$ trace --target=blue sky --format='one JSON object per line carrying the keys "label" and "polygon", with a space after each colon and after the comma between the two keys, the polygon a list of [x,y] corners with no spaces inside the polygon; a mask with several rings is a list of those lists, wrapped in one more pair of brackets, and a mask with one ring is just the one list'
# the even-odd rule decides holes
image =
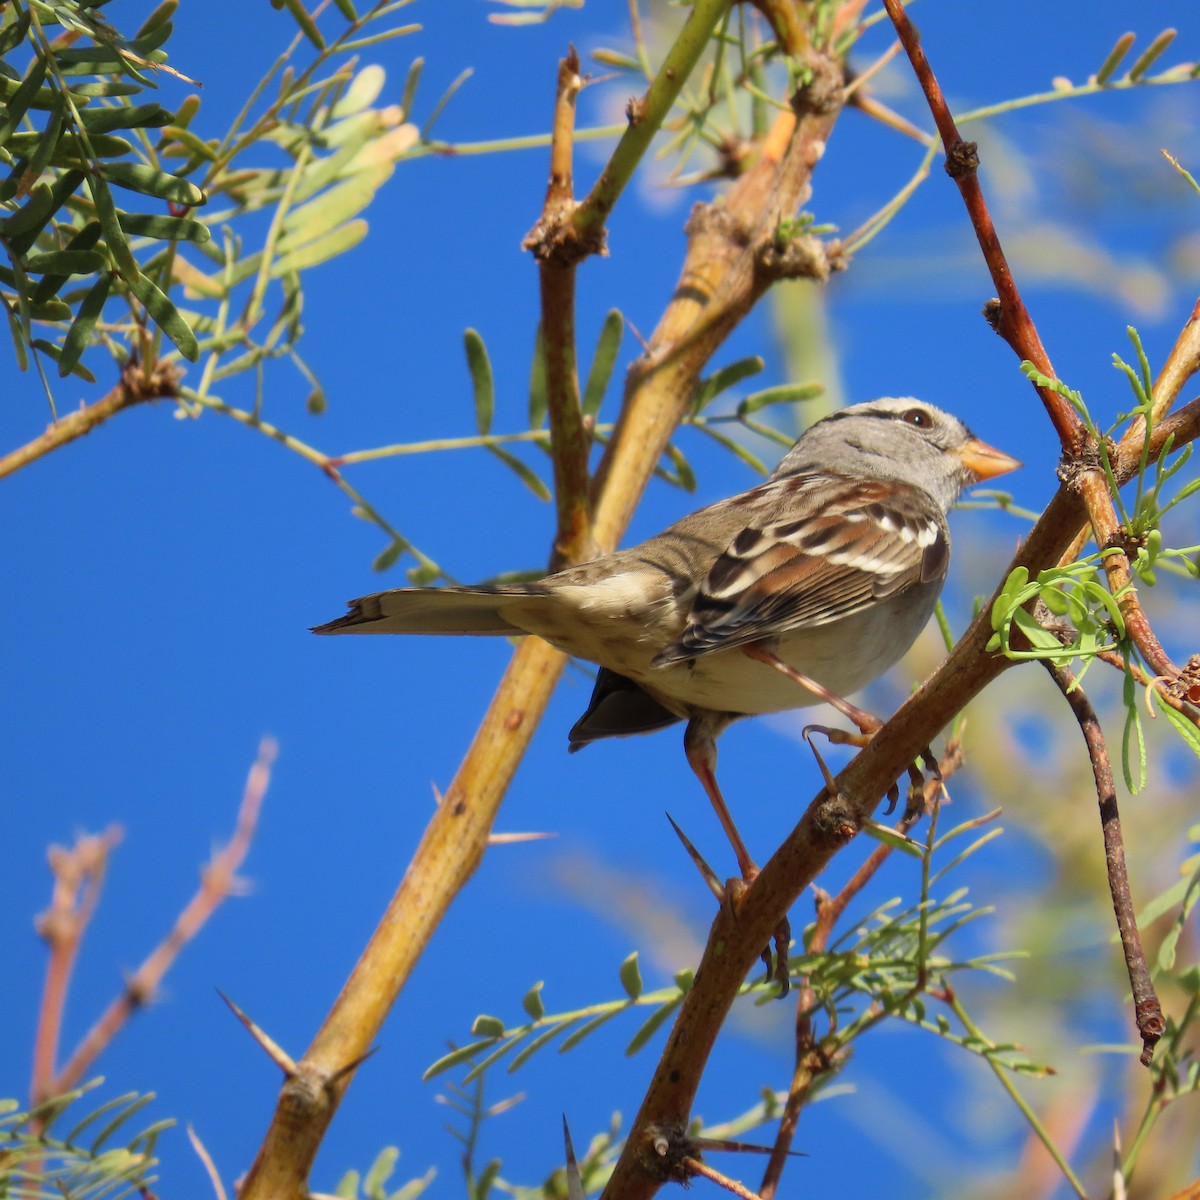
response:
{"label": "blue sky", "polygon": [[[135,1020],[98,1066],[112,1090],[156,1090],[154,1112],[192,1123],[229,1183],[249,1166],[280,1081],[215,995],[220,987],[294,1055],[302,1052],[391,893],[509,658],[503,640],[311,638],[307,627],[341,614],[346,598],[404,581],[370,571],[383,542],[318,471],[269,440],[215,414],[182,422],[163,404],[141,407],[3,483],[0,709],[8,863],[0,884],[5,973],[1,1094],[24,1089],[44,954],[31,922],[49,899],[43,847],[119,821],[125,831],[73,980],[63,1042],[69,1048],[133,966],[163,937],[214,844],[226,840],[260,735],[277,737],[281,751],[248,865],[249,893],[226,903],[170,974],[159,1002]],[[550,1012],[619,995],[618,964],[638,948],[649,987],[692,962],[711,904],[661,814],[667,808],[714,857],[725,852],[674,731],[566,754],[566,732],[588,699],[589,677],[569,670],[499,816],[499,830],[554,830],[555,840],[494,849],[453,909],[401,998],[329,1135],[312,1183],[321,1191],[390,1142],[402,1147],[401,1178],[439,1168],[435,1194],[458,1191],[457,1144],[442,1128],[450,1115],[419,1075],[483,1010],[519,1022],[521,995],[541,978]],[[461,334],[470,325],[486,338],[497,380],[497,430],[522,428],[537,304],[537,275],[520,242],[540,210],[547,169],[544,151],[403,162],[373,208],[368,242],[308,276],[304,352],[329,395],[326,415],[304,413],[305,383],[282,365],[266,373],[264,416],[329,453],[475,431]],[[1200,169],[1195,86],[1114,94],[1007,115],[982,129],[986,186],[1052,361],[1106,421],[1129,402],[1109,355],[1129,353],[1124,326],[1135,323],[1158,364],[1195,300],[1197,204],[1157,152],[1161,144]],[[1039,509],[1056,485],[1049,428],[1008,349],[977,316],[991,290],[953,188],[938,167],[910,205],[827,292],[828,358],[799,366],[800,377],[825,376],[847,401],[911,392],[961,414],[982,437],[1027,461],[1010,483],[1022,504]],[[802,1127],[795,1179],[829,1197],[856,1197],[880,1186],[901,1200],[1012,1167],[1021,1134],[978,1063],[927,1050],[915,1034],[886,1029],[867,1041],[846,1077],[860,1092],[817,1105]],[[622,42],[624,7],[596,3],[525,30],[490,26],[488,4],[419,2],[402,14],[424,29],[377,49],[396,100],[412,57],[426,58],[417,120],[466,65],[475,69],[437,126],[447,141],[525,135],[548,127],[556,59],[572,40],[582,53]],[[1168,23],[1181,32],[1165,63],[1200,58],[1200,11],[1180,0],[1130,14],[1127,4],[1022,2],[999,6],[928,4],[914,9],[930,57],[956,109],[1047,89],[1055,74],[1082,81],[1129,26],[1143,44]],[[545,563],[554,515],[489,455],[471,451],[390,459],[356,468],[351,480],[411,539],[464,581]],[[632,1029],[618,1023],[567,1056],[545,1055],[491,1085],[491,1101],[521,1089],[529,1098],[486,1127],[482,1159],[502,1154],[506,1179],[534,1183],[559,1161],[564,1109],[579,1143],[638,1104],[654,1058],[619,1054]],[[589,349],[610,307],[648,334],[676,279],[691,194],[641,182],[611,221],[609,257],[584,264],[579,283],[580,346]],[[722,740],[721,780],[749,844],[765,857],[819,785],[796,719],[745,721]],[[205,85],[200,132],[215,135],[293,30],[287,15],[257,4],[218,23],[211,8],[183,5],[170,61]],[[921,156],[915,144],[847,112],[819,169],[811,210],[850,231],[903,184]],[[790,1073],[790,1005],[744,1012],[728,1028],[697,1107],[710,1120],[733,1116]],[[949,617],[959,630],[1025,527],[1017,518],[967,511],[956,516]],[[680,439],[700,478],[695,496],[653,483],[629,540],[756,481],[746,467],[685,433]],[[4,347],[0,443],[6,451],[38,434],[48,415],[34,376],[18,376]],[[759,353],[767,362],[755,388],[790,379],[776,329],[788,310],[761,306],[713,364]],[[1020,841],[978,856],[976,902],[1001,901],[1012,871],[1047,872],[1043,853]],[[163,1141],[163,1195],[202,1195],[207,1185],[181,1131]],[[581,124],[612,121],[630,89],[620,80],[583,94]],[[879,92],[920,126],[929,122],[905,70],[895,64]],[[963,817],[989,804],[969,770],[953,791]],[[868,697],[879,712],[892,708],[908,683],[899,671]],[[911,866],[895,864],[872,896],[912,890]],[[55,395],[61,412],[100,393],[73,381]],[[580,184],[591,182],[603,152],[590,146],[579,153]],[[1120,965],[1111,960],[1113,999],[1097,1023],[1119,1019]],[[834,868],[834,886],[870,848],[854,846]],[[1181,654],[1186,625],[1169,610],[1162,617]],[[118,1],[107,12],[131,28],[142,11]],[[245,378],[223,393],[233,404],[253,403]],[[627,333],[617,377],[637,351]]]}

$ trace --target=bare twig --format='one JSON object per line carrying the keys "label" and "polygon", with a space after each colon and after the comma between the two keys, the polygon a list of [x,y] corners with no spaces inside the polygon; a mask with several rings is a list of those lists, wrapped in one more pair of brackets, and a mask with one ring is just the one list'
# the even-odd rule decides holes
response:
{"label": "bare twig", "polygon": [[52,845],[47,856],[54,878],[51,907],[37,918],[36,930],[49,946],[49,955],[34,1044],[31,1097],[34,1107],[55,1094],[54,1071],[69,983],[84,932],[98,901],[109,856],[122,837],[121,828],[114,826],[101,835],[80,836],[72,849]]}
{"label": "bare twig", "polygon": [[1154,1048],[1165,1028],[1165,1021],[1148,969],[1131,898],[1118,809],[1110,761],[1101,726],[1090,701],[1070,670],[1042,660],[1075,716],[1087,746],[1098,798],[1110,890],[1130,982],[1137,1026],[1143,1041],[1142,1064],[1150,1066]]}
{"label": "bare twig", "polygon": [[82,1039],[67,1063],[53,1080],[52,1093],[61,1093],[76,1085],[133,1014],[152,1000],[161,981],[185,945],[192,940],[218,907],[238,888],[237,872],[249,851],[277,749],[274,739],[264,738],[260,744],[257,758],[250,770],[239,809],[234,835],[203,872],[199,889],[177,919],[169,934],[126,981],[122,993],[114,999]]}
{"label": "bare twig", "polygon": [[[908,55],[940,133],[946,154],[946,170],[957,183],[998,294],[998,306],[989,310],[989,319],[1021,359],[1030,361],[1043,375],[1053,378],[1055,374],[1035,326],[1023,302],[1001,246],[979,182],[977,145],[963,140],[920,43],[920,36],[899,0],[884,0],[884,4]],[[1035,383],[1067,458],[1066,479],[1082,496],[1098,547],[1104,554],[1104,567],[1112,594],[1117,597],[1130,637],[1157,674],[1177,678],[1178,669],[1163,649],[1143,611],[1131,581],[1128,558],[1122,544],[1112,498],[1094,446],[1089,451],[1086,426],[1067,400],[1052,388]],[[1156,388],[1155,413],[1165,413],[1183,381],[1200,366],[1200,305],[1193,312]],[[1135,422],[1123,440],[1140,444],[1144,436],[1144,422]]]}
{"label": "bare twig", "polygon": [[575,207],[572,162],[576,97],[585,84],[574,47],[559,64],[551,152],[550,178],[540,219],[523,244],[537,257],[541,298],[542,353],[544,358],[558,522],[550,563],[552,568],[593,557],[588,462],[592,436],[585,427],[580,403],[575,320],[575,283],[578,255],[560,253],[562,243],[555,233],[566,226]]}
{"label": "bare twig", "polygon": [[137,364],[129,364],[123,369],[120,382],[104,397],[57,420],[40,436],[0,458],[0,480],[10,475],[49,453],[86,435],[121,411],[146,401],[176,396],[181,373],[172,363],[159,362],[149,375]]}
{"label": "bare twig", "polygon": [[[959,188],[1000,300],[995,328],[1021,358],[1029,360],[1044,375],[1054,377],[1054,370],[1013,278],[989,212],[978,177],[979,162],[976,143],[963,140],[920,43],[920,37],[900,0],[883,0],[925,95],[945,149],[946,169]],[[1037,388],[1065,452],[1074,455],[1083,447],[1087,434],[1083,422],[1064,397],[1047,387]]]}

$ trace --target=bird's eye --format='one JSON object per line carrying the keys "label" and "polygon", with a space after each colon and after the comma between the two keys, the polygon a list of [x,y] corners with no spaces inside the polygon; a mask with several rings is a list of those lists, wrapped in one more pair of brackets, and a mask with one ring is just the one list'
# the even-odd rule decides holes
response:
{"label": "bird's eye", "polygon": [[905,422],[919,429],[928,429],[932,427],[933,421],[930,415],[926,410],[918,408],[913,408],[905,411],[900,418]]}

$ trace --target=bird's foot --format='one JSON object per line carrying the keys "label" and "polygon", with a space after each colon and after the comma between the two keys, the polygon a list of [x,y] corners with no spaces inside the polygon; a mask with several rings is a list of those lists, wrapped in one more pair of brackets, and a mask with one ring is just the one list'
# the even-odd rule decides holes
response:
{"label": "bird's foot", "polygon": [[[816,724],[806,726],[802,731],[802,735],[814,754],[826,788],[831,796],[836,793],[835,779],[812,739],[814,733],[823,734],[832,744],[842,744],[865,748],[883,723],[860,710],[855,710],[875,724],[874,728],[864,729],[861,725],[858,733]],[[942,780],[937,757],[929,747],[925,747],[906,769],[909,780],[909,787],[904,815],[906,820],[914,820],[923,815],[927,807],[925,795],[926,779],[921,764],[929,771],[932,779],[940,785]],[[888,788],[886,814],[891,816],[899,799],[899,783],[895,782]]]}
{"label": "bird's foot", "polygon": [[[779,999],[785,997],[790,990],[789,953],[791,942],[790,922],[785,914],[772,936],[772,943],[762,948],[759,956],[766,969],[764,984],[773,981],[780,987]],[[735,922],[739,919],[739,910],[743,900],[759,871],[756,865],[746,875],[732,878],[726,881],[724,889],[724,904]]]}

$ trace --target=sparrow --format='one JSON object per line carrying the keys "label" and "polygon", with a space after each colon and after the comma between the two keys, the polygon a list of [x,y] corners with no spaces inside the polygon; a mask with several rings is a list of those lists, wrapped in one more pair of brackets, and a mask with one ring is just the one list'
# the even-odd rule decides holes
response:
{"label": "sparrow", "polygon": [[830,701],[855,719],[863,714],[840,699],[864,687],[903,657],[927,622],[946,579],[951,551],[947,515],[964,487],[1017,469],[1019,461],[979,440],[954,416],[915,398],[885,398],[841,409],[814,424],[801,435],[766,482],[691,514],[644,542],[529,583],[392,589],[351,601],[348,614],[313,629],[318,634],[438,634],[540,637],[562,651],[600,666],[588,708],[568,733],[571,752],[599,739],[649,732],[686,720],[685,752],[733,847],[745,879],[757,873],[716,783],[716,739],[731,721]]}

